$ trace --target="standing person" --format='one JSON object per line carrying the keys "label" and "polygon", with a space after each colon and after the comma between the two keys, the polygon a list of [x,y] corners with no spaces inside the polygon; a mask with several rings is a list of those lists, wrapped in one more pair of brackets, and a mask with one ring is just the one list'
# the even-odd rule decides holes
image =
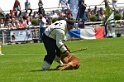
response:
{"label": "standing person", "polygon": [[110,3],[110,1],[108,0],[103,0],[100,5],[104,2],[105,2],[105,5],[106,11],[109,7],[108,3]]}
{"label": "standing person", "polygon": [[81,18],[82,23],[83,23],[81,27],[84,28],[84,23],[86,18],[85,14],[85,10],[87,6],[84,2],[84,0],[79,0],[78,6],[79,6],[78,12],[78,16],[77,19],[80,20]]}
{"label": "standing person", "polygon": [[115,10],[117,6],[117,0],[112,0],[112,5],[114,9]]}
{"label": "standing person", "polygon": [[61,52],[66,55],[70,54],[66,47],[65,46],[63,42],[65,35],[69,30],[73,29],[74,23],[75,22],[71,21],[59,20],[61,21],[57,21],[52,24],[48,27],[46,29],[44,32],[43,37],[43,42],[47,52],[47,54],[44,58],[44,60],[42,64],[42,70],[49,70],[51,65],[53,61],[56,56],[59,57],[60,57],[60,52]]}
{"label": "standing person", "polygon": [[32,12],[31,5],[29,1],[27,0],[26,0],[25,5],[25,9],[27,14],[28,10],[30,10],[29,16],[31,16]]}
{"label": "standing person", "polygon": [[42,37],[43,33],[46,28],[46,23],[47,25],[46,19],[41,13],[39,19],[40,31],[40,42],[42,42]]}
{"label": "standing person", "polygon": [[76,20],[78,12],[78,0],[68,0],[68,2],[70,9],[72,12],[73,19]]}
{"label": "standing person", "polygon": [[20,17],[21,13],[21,6],[19,0],[15,0],[13,8],[14,13],[15,11],[15,16],[17,16],[18,10],[20,12],[19,15]]}
{"label": "standing person", "polygon": [[38,11],[39,14],[42,14],[43,4],[42,0],[39,0],[38,5],[39,8]]}

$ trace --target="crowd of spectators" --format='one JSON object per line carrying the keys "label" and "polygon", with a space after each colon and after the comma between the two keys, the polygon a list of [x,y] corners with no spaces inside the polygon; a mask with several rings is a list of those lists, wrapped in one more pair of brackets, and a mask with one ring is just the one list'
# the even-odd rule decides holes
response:
{"label": "crowd of spectators", "polygon": [[[53,18],[57,18],[59,20],[66,20],[64,19],[74,20],[73,18],[72,11],[69,9],[64,9],[64,7],[62,7],[62,9],[58,11],[54,10],[50,13],[49,14],[45,12],[45,9],[43,8],[43,4],[42,0],[39,0],[38,4],[39,8],[35,11],[33,11],[33,8],[32,10],[31,5],[29,1],[27,0],[26,0],[24,4],[25,4],[25,10],[22,11],[20,2],[18,1],[20,0],[15,0],[14,7],[13,5],[13,10],[10,10],[10,12],[6,14],[5,14],[4,18],[0,18],[0,28],[18,29],[22,29],[32,26],[32,22],[30,22],[34,19],[37,19],[38,21],[38,25],[39,25],[45,21],[46,21],[45,24],[47,25],[51,25],[49,24],[53,23]],[[105,17],[106,16],[104,12],[105,8],[104,10],[104,7],[100,7],[96,6],[94,8],[90,8],[90,7],[86,9],[84,17],[86,22],[90,21],[90,16],[95,15],[97,17],[97,21],[102,21]],[[122,16],[124,20],[124,10],[122,9],[117,9],[116,12],[117,13],[122,15]],[[40,19],[44,18],[43,19],[43,20]],[[77,22],[76,19],[75,22]],[[40,20],[42,21],[39,21]]]}

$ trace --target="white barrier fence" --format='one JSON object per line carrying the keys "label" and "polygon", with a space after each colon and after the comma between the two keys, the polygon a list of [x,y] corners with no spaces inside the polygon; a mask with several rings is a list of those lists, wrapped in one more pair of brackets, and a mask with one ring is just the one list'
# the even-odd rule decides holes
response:
{"label": "white barrier fence", "polygon": [[3,29],[0,29],[0,41],[4,44],[16,42],[23,42],[35,40],[37,39],[38,41],[40,38],[40,31],[39,33],[40,28],[35,27],[37,28],[23,29],[21,30],[17,29],[13,30],[5,29],[1,28]]}

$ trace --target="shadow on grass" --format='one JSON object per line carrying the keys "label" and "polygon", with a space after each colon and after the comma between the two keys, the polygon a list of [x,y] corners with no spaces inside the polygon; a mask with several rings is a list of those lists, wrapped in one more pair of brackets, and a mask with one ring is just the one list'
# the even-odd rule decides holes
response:
{"label": "shadow on grass", "polygon": [[39,72],[50,71],[56,71],[60,69],[50,69],[48,70],[32,70],[29,72]]}

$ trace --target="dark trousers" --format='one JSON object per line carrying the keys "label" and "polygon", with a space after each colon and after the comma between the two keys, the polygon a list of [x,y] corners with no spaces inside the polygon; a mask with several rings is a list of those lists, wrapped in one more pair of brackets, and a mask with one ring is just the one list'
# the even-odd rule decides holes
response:
{"label": "dark trousers", "polygon": [[[77,17],[77,21],[82,24],[78,26],[80,26],[80,28],[84,28],[85,26],[85,12],[82,12],[81,8],[79,8]],[[81,18],[81,22],[80,20]]]}
{"label": "dark trousers", "polygon": [[44,61],[48,62],[50,65],[51,65],[55,57],[56,54],[59,58],[60,56],[60,50],[57,46],[56,44],[56,40],[55,40],[51,38],[50,38],[44,34],[43,33],[43,37],[42,35],[44,45],[47,52],[47,54],[44,59]]}
{"label": "dark trousers", "polygon": [[19,15],[18,16],[22,15],[21,14],[21,10],[19,10],[17,11],[15,11],[15,16],[17,16],[18,12],[19,11]]}
{"label": "dark trousers", "polygon": [[27,14],[28,10],[30,10],[29,15],[30,17],[32,13],[32,9],[25,9]]}

